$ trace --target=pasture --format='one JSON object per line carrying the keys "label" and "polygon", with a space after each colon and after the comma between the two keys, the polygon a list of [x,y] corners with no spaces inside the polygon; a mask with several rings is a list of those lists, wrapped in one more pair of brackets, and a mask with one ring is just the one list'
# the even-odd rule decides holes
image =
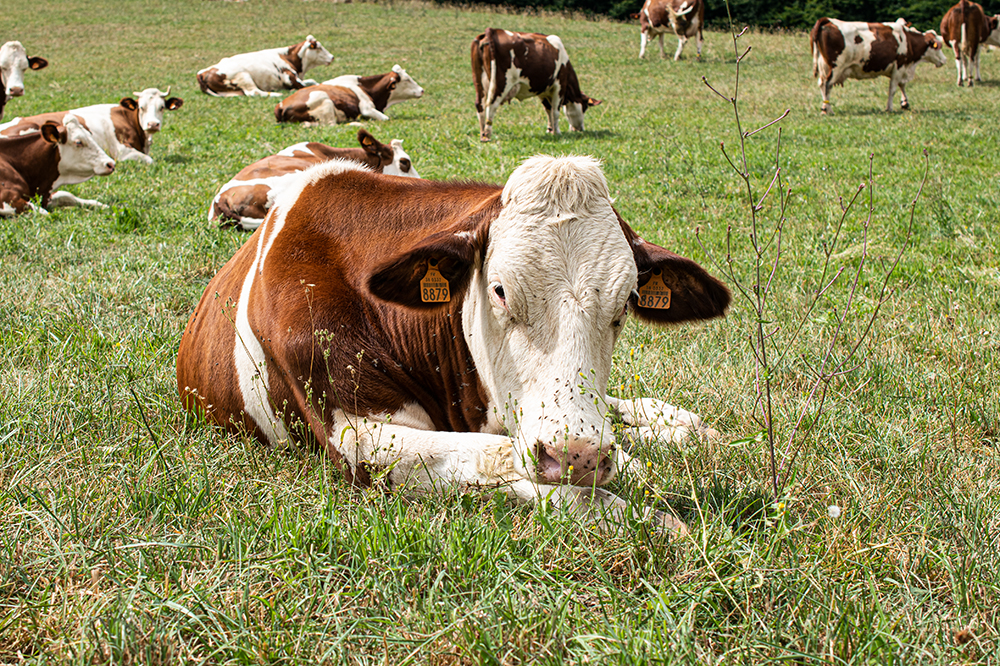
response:
{"label": "pasture", "polygon": [[[995,663],[1000,657],[1000,248],[999,55],[982,54],[983,85],[956,88],[954,67],[920,67],[908,90],[913,111],[884,113],[888,80],[852,81],[832,92],[832,116],[822,117],[805,34],[747,33],[740,38],[739,121],[749,131],[791,110],[782,123],[746,138],[746,161],[757,200],[773,178],[779,126],[781,183],[791,188],[783,211],[774,189],[757,212],[763,239],[784,216],[779,264],[760,315],[724,274],[730,265],[751,295],[755,263],[746,190],[719,147],[738,160],[740,139],[731,106],[702,83],[733,95],[737,63],[730,34],[707,31],[703,60],[660,61],[656,46],[639,62],[639,26],[550,15],[517,15],[404,2],[337,4],[320,1],[39,1],[5,6],[0,39],[18,39],[50,67],[25,74],[26,96],[8,101],[4,118],[114,101],[153,85],[185,99],[152,142],[152,166],[122,162],[114,174],[69,188],[111,206],[106,210],[64,209],[3,220],[0,240],[0,663],[227,664],[821,663],[826,664]],[[610,393],[651,395],[697,412],[724,435],[718,442],[641,448],[653,471],[643,486],[613,485],[638,505],[667,502],[692,526],[692,536],[675,541],[637,526],[603,534],[543,508],[516,506],[491,493],[424,498],[354,489],[323,456],[296,448],[274,451],[190,419],[179,408],[173,368],[181,331],[208,281],[250,234],[209,225],[205,212],[216,189],[246,164],[302,140],[354,146],[357,127],[307,128],[274,123],[275,99],[211,98],[198,92],[194,72],[229,54],[297,43],[311,32],[337,59],[309,77],[383,73],[399,62],[426,90],[425,97],[389,108],[390,121],[365,125],[381,142],[400,137],[423,178],[502,181],[523,158],[540,152],[601,157],[618,210],[644,238],[699,261],[733,287],[735,298],[727,319],[658,331],[630,321],[617,349]],[[487,26],[559,34],[587,93],[605,103],[586,112],[586,133],[546,136],[542,106],[534,99],[500,108],[491,144],[480,143],[469,64],[469,42]],[[779,466],[791,466],[780,498],[774,502],[751,345],[761,320],[767,336]],[[820,400],[808,398],[826,350],[845,363]],[[904,249],[873,327],[867,330],[888,264]],[[841,207],[869,177],[873,179],[836,233]],[[811,296],[842,266],[845,272],[810,311]],[[786,449],[801,409],[807,417]]]}

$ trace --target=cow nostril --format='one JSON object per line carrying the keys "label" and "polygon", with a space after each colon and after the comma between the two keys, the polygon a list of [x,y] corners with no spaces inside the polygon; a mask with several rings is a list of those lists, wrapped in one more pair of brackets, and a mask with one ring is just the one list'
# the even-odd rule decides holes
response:
{"label": "cow nostril", "polygon": [[536,446],[536,474],[545,480],[551,482],[557,482],[561,480],[563,475],[562,464],[554,457],[547,452],[545,445],[539,442]]}

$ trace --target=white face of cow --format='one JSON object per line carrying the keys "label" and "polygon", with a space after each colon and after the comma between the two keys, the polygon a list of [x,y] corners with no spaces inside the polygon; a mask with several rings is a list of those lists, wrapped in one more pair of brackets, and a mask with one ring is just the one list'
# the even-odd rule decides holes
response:
{"label": "white face of cow", "polygon": [[584,131],[584,108],[582,104],[577,102],[569,102],[564,107],[566,116],[573,131]]}
{"label": "white face of cow", "polygon": [[167,91],[161,91],[155,88],[148,88],[140,92],[134,92],[138,105],[139,123],[142,130],[148,134],[158,132],[162,127],[165,110],[174,110],[180,107],[183,102],[180,98],[167,98],[170,89],[169,85]]}
{"label": "white face of cow", "polygon": [[391,164],[383,167],[383,174],[417,178],[420,177],[413,165],[409,155],[402,149],[402,141],[398,139],[392,139],[391,144],[393,155],[393,160]]}
{"label": "white face of cow", "polygon": [[60,155],[58,168],[60,175],[53,187],[82,182],[96,175],[107,175],[113,172],[116,163],[96,143],[92,134],[84,128],[75,116],[67,115],[64,124],[64,129],[60,132],[57,144]]}
{"label": "white face of cow", "polygon": [[503,191],[501,214],[492,222],[483,268],[474,275],[462,310],[465,335],[481,379],[490,394],[492,405],[515,442],[515,468],[526,477],[549,483],[602,484],[613,478],[617,471],[613,432],[602,403],[611,368],[613,347],[624,322],[628,299],[638,280],[634,256],[612,207],[605,178],[596,159],[575,156],[559,158],[541,156],[529,159],[512,174]]}
{"label": "white face of cow", "polygon": [[922,59],[923,62],[929,62],[937,67],[941,67],[947,63],[948,59],[945,53],[943,38],[932,30],[922,34],[928,41],[929,45]]}
{"label": "white face of cow", "polygon": [[[6,95],[12,97],[22,96],[24,92],[24,83],[23,79],[24,73],[31,65],[22,44],[17,41],[4,43],[0,50],[0,77],[4,83]],[[45,65],[32,67],[37,70]],[[41,59],[34,59],[43,62]]]}
{"label": "white face of cow", "polygon": [[300,50],[299,54],[302,64],[302,72],[305,72],[315,67],[329,65],[334,59],[333,55],[328,51],[310,34],[306,39],[304,48]]}
{"label": "white face of cow", "polygon": [[397,64],[393,66],[392,71],[399,75],[400,79],[390,93],[386,107],[391,106],[396,103],[411,99],[416,99],[422,97],[424,90],[403,68]]}

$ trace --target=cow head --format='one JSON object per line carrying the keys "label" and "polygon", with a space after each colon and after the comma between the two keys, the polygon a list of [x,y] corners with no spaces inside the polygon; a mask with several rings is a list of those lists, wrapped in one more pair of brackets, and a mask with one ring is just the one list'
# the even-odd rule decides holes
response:
{"label": "cow head", "polygon": [[41,126],[40,132],[45,141],[56,146],[60,156],[58,165],[59,177],[53,187],[82,182],[96,175],[108,175],[114,171],[115,163],[98,145],[93,136],[79,121],[74,115],[66,114],[63,126],[49,120]]}
{"label": "cow head", "polygon": [[424,90],[402,67],[397,64],[392,67],[392,72],[397,75],[396,79],[390,86],[390,94],[386,107],[392,106],[393,104],[411,99],[416,99],[422,97]]}
{"label": "cow head", "polygon": [[599,105],[603,102],[581,93],[581,100],[577,102],[567,102],[565,106],[565,112],[572,131],[584,131],[584,114],[588,108]]}
{"label": "cow head", "polygon": [[[514,440],[516,470],[525,477],[543,483],[604,484],[616,476],[618,465],[612,428],[603,405],[615,343],[629,311],[648,321],[668,323],[722,316],[730,300],[729,291],[694,262],[640,239],[614,210],[599,162],[590,157],[531,157],[513,172],[502,192],[500,212],[491,220],[484,214],[426,238],[421,244],[380,266],[368,280],[371,292],[383,299],[418,308],[440,308],[440,304],[421,302],[421,283],[432,265],[449,283],[452,298],[460,298],[464,335],[495,417]],[[653,310],[642,305],[635,292],[655,275],[672,291],[668,309]]]}
{"label": "cow head", "polygon": [[44,58],[36,57],[28,58],[22,44],[16,40],[4,44],[0,49],[0,79],[4,86],[6,96],[15,97],[23,95],[24,91],[23,74],[27,69],[39,70],[47,66],[48,62]]}
{"label": "cow head", "polygon": [[326,49],[312,36],[312,35],[308,35],[298,54],[302,63],[302,67],[301,71],[305,72],[314,67],[329,65],[334,59],[333,55]]}
{"label": "cow head", "polygon": [[357,138],[362,148],[373,159],[372,165],[378,164],[383,174],[390,175],[419,178],[418,174],[412,164],[410,157],[402,148],[402,141],[398,139],[392,140],[390,145],[383,144],[376,139],[364,128],[358,130]]}
{"label": "cow head", "polygon": [[937,34],[933,29],[923,33],[923,38],[926,40],[927,48],[924,55],[921,60],[933,64],[937,67],[941,67],[947,63],[948,59],[944,51],[944,42],[942,37]]}
{"label": "cow head", "polygon": [[[149,135],[162,129],[164,110],[175,110],[183,106],[183,99],[176,97],[168,97],[170,89],[169,85],[167,91],[161,91],[155,88],[148,88],[140,92],[133,92],[137,99],[127,98],[121,100],[121,105],[132,110],[138,109],[140,128]],[[126,101],[132,101],[132,106],[126,106]]]}

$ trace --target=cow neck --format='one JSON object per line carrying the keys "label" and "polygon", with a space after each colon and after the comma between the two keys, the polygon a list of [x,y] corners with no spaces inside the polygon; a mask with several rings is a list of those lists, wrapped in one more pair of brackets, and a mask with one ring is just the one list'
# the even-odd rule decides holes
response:
{"label": "cow neck", "polygon": [[279,54],[280,58],[288,63],[297,73],[302,74],[302,59],[299,53],[307,44],[304,42],[287,48],[288,50],[287,54]]}
{"label": "cow neck", "polygon": [[138,108],[133,110],[117,105],[111,109],[110,115],[116,138],[121,144],[129,146],[143,153],[148,154],[148,146],[146,132],[141,128]]}
{"label": "cow neck", "polygon": [[2,139],[4,150],[3,159],[19,174],[30,189],[30,197],[39,193],[42,197],[42,205],[47,206],[53,185],[58,177],[59,151],[57,145],[51,144],[44,140],[39,131],[30,134]]}
{"label": "cow neck", "polygon": [[390,86],[395,79],[393,74],[358,77],[358,86],[369,95],[374,105],[379,112],[384,111],[387,106],[391,92]]}

